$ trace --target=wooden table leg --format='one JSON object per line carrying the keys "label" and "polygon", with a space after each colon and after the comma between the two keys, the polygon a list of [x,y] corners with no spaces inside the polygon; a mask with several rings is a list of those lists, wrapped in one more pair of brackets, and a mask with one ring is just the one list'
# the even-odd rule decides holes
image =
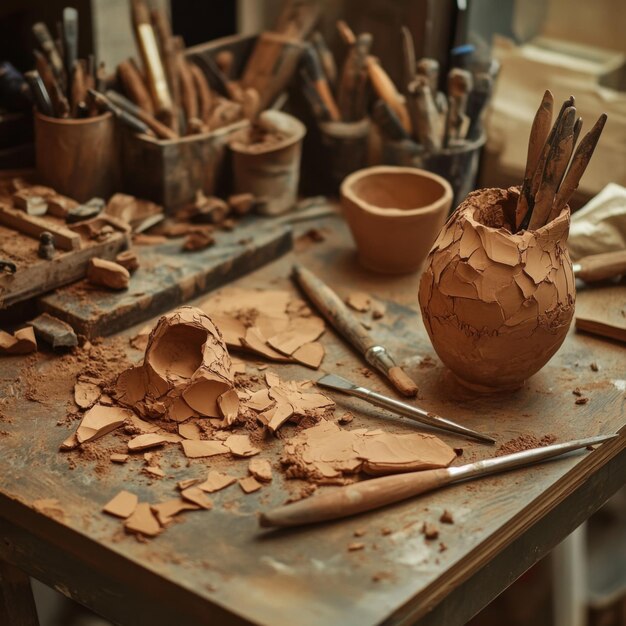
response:
{"label": "wooden table leg", "polygon": [[20,626],[39,626],[39,623],[29,577],[20,569],[5,561],[0,560],[0,624]]}

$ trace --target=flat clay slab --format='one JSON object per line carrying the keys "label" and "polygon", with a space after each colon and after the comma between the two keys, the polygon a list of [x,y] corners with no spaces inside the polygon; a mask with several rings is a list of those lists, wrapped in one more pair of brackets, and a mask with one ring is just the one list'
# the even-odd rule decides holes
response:
{"label": "flat clay slab", "polygon": [[260,223],[257,217],[230,232],[219,232],[215,246],[196,252],[182,252],[182,237],[154,246],[134,246],[141,267],[131,277],[128,290],[118,293],[93,286],[83,281],[40,298],[39,303],[41,309],[69,323],[75,331],[91,338],[111,335],[172,308],[202,294],[225,284],[281,256],[291,250],[293,245],[291,227],[272,225],[270,220]]}

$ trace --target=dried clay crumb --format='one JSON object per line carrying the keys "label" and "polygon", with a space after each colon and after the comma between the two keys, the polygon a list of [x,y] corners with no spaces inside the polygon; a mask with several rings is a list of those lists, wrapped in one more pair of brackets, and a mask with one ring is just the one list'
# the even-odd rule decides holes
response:
{"label": "dried clay crumb", "polygon": [[348,543],[347,550],[351,552],[353,551],[357,551],[361,550],[365,548],[365,544],[361,542],[353,542],[349,544]]}
{"label": "dried clay crumb", "polygon": [[575,404],[578,405],[584,405],[588,403],[589,402],[589,398],[587,397],[579,397],[575,400]]}
{"label": "dried clay crumb", "polygon": [[550,445],[556,441],[557,437],[553,434],[547,434],[539,438],[536,436],[531,434],[527,434],[508,441],[501,445],[496,452],[496,456],[501,456],[534,448],[542,447]]}
{"label": "dried clay crumb", "polygon": [[597,363],[596,362],[592,362],[590,365],[590,369],[595,372],[597,372],[599,371],[599,367]]}
{"label": "dried clay crumb", "polygon": [[422,528],[422,532],[427,540],[433,540],[439,538],[439,531],[435,525],[431,523],[425,522]]}
{"label": "dried clay crumb", "polygon": [[451,512],[446,509],[445,509],[439,519],[441,523],[449,524],[453,524],[454,522],[453,516]]}

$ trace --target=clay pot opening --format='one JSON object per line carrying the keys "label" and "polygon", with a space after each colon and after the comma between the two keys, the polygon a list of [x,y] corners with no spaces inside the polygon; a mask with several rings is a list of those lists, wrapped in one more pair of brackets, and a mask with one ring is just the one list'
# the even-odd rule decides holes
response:
{"label": "clay pot opening", "polygon": [[202,363],[203,354],[202,350],[207,338],[206,331],[200,328],[195,328],[186,324],[177,324],[168,328],[161,337],[157,339],[150,352],[150,365],[156,373],[165,378],[168,373],[185,378],[190,378]]}
{"label": "clay pot opening", "polygon": [[413,211],[429,208],[446,194],[446,190],[437,179],[427,176],[416,175],[415,171],[411,172],[399,171],[382,171],[369,174],[358,178],[348,187],[347,192],[357,198],[359,202],[373,210],[386,210]]}
{"label": "clay pot opening", "polygon": [[477,206],[473,214],[473,218],[479,223],[485,226],[496,229],[501,228],[505,229],[509,233],[514,234],[515,212],[519,194],[517,189],[511,188],[505,191],[506,195],[495,206],[489,202]]}

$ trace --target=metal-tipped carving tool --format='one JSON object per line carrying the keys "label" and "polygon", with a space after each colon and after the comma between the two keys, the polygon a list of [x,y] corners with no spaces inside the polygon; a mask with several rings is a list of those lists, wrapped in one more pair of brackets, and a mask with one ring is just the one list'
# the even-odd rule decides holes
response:
{"label": "metal-tipped carving tool", "polygon": [[336,490],[276,508],[260,515],[259,522],[262,527],[285,527],[302,525],[337,519],[368,511],[393,503],[457,482],[515,469],[542,462],[569,452],[604,442],[618,436],[614,434],[593,437],[527,450],[499,457],[487,459],[460,466],[392,475],[374,479],[364,480]]}
{"label": "metal-tipped carving tool", "polygon": [[355,384],[348,380],[333,374],[327,374],[317,381],[318,385],[344,393],[348,395],[360,398],[370,403],[424,424],[454,433],[459,434],[484,442],[495,443],[495,438],[479,433],[454,422],[404,402],[396,400]]}
{"label": "metal-tipped carving tool", "polygon": [[396,364],[386,348],[375,341],[356,318],[351,313],[343,302],[335,292],[309,270],[297,264],[293,268],[295,280],[316,307],[333,327],[359,352],[363,355],[366,361],[385,376],[399,392],[408,397],[413,397],[417,395],[418,389],[416,385],[408,376],[401,367]]}

